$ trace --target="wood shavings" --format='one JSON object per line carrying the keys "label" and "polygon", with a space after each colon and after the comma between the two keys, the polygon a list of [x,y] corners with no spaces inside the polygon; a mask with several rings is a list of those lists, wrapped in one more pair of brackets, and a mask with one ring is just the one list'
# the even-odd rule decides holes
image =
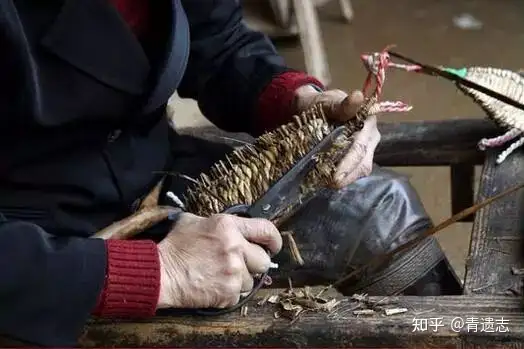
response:
{"label": "wood shavings", "polygon": [[391,316],[404,313],[408,311],[408,309],[403,307],[386,307],[389,305],[393,305],[396,303],[387,297],[386,297],[377,301],[370,300],[368,294],[355,294],[350,298],[355,303],[353,306],[355,310],[353,310],[353,315],[360,316],[362,315],[367,316],[382,314],[386,316]]}
{"label": "wood shavings", "polygon": [[243,315],[243,317],[247,316],[248,312],[248,305],[243,305],[245,306],[242,306],[240,312],[242,317]]}
{"label": "wood shavings", "polygon": [[267,302],[273,304],[277,304],[280,300],[280,299],[279,295],[273,295],[268,298]]}
{"label": "wood shavings", "polygon": [[524,275],[524,268],[522,268],[512,267],[511,270],[512,274],[515,275]]}
{"label": "wood shavings", "polygon": [[408,312],[407,308],[397,306],[397,301],[388,297],[377,300],[371,300],[367,294],[355,294],[349,298],[349,303],[341,307],[342,301],[334,297],[330,298],[322,297],[322,293],[326,292],[327,287],[315,293],[311,287],[305,286],[302,288],[294,288],[289,279],[290,286],[278,294],[269,295],[257,303],[263,305],[271,304],[279,308],[273,313],[274,319],[284,318],[290,320],[292,323],[298,320],[301,315],[308,312],[321,312],[325,313],[329,316],[335,315],[342,310],[345,314],[349,311],[354,316],[393,316]]}
{"label": "wood shavings", "polygon": [[267,303],[269,299],[272,296],[268,294],[259,301],[257,302],[257,306],[262,306]]}
{"label": "wood shavings", "polygon": [[395,315],[397,314],[401,314],[406,312],[409,310],[406,308],[393,308],[389,309],[384,309],[384,314],[387,316]]}
{"label": "wood shavings", "polygon": [[357,310],[353,311],[353,315],[360,316],[364,315],[365,316],[371,316],[376,314],[376,312],[374,310],[370,309],[365,309],[361,310]]}
{"label": "wood shavings", "polygon": [[289,279],[289,287],[277,295],[273,295],[268,298],[266,302],[274,304],[278,306],[278,310],[274,314],[274,318],[286,318],[295,322],[303,312],[322,312],[331,313],[341,302],[335,298],[328,299],[326,298],[320,297],[320,294],[315,294],[309,286],[305,286],[304,288],[293,288],[291,281]]}
{"label": "wood shavings", "polygon": [[299,249],[293,237],[293,232],[289,231],[285,231],[287,232],[282,232],[281,235],[286,238],[290,251],[291,257],[295,263],[301,266],[303,266],[305,262],[304,261],[302,257]]}

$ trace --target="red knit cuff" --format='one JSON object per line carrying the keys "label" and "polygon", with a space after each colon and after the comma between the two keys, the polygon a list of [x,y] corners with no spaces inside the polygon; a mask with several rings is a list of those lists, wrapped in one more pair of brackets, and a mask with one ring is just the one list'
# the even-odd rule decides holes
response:
{"label": "red knit cuff", "polygon": [[93,314],[100,317],[114,317],[127,318],[150,317],[155,314],[160,290],[160,263],[156,244],[149,240],[107,240],[107,268],[105,285]]}
{"label": "red knit cuff", "polygon": [[262,92],[259,99],[257,125],[256,126],[258,132],[262,133],[265,131],[273,129],[291,120],[295,112],[295,90],[304,85],[312,84],[324,89],[323,84],[315,78],[301,72],[289,71],[281,74],[275,77]]}

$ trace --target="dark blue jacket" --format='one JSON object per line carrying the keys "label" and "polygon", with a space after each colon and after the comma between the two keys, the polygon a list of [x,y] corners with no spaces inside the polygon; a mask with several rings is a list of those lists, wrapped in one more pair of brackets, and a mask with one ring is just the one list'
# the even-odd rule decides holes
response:
{"label": "dark blue jacket", "polygon": [[282,60],[264,36],[247,29],[242,20],[238,0],[153,0],[155,38],[142,45],[107,0],[1,0],[0,5],[0,111],[0,212],[3,217],[0,228],[0,334],[42,345],[63,346],[74,345],[99,296],[106,272],[106,249],[103,241],[86,237],[114,221],[130,214],[132,203],[147,192],[158,179],[153,172],[163,170],[169,161],[169,148],[172,135],[165,118],[165,104],[176,89],[182,97],[196,98],[204,115],[218,126],[231,131],[253,131],[256,100],[262,89],[274,76],[286,70]]}

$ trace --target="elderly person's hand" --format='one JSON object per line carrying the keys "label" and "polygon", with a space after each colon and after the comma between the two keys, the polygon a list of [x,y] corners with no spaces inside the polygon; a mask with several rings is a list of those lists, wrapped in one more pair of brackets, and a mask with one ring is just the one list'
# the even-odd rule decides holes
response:
{"label": "elderly person's hand", "polygon": [[[372,169],[374,153],[380,141],[380,134],[377,127],[377,121],[375,116],[372,116],[367,119],[362,130],[355,135],[354,143],[341,161],[335,173],[335,185],[340,188],[352,183],[359,178],[370,174]],[[349,96],[344,92],[340,90],[329,90],[324,92],[320,92],[310,85],[300,87],[296,91],[296,106],[299,111],[305,110],[317,103],[322,103],[327,118],[338,121],[345,121],[355,116],[357,110],[364,100],[363,94],[359,91],[355,91]]]}
{"label": "elderly person's hand", "polygon": [[244,218],[226,214],[218,214],[206,218],[183,212],[170,233],[158,245],[161,273],[161,285],[157,308],[225,308],[237,304],[242,293],[250,292],[254,284],[253,275],[265,273],[271,266],[270,256],[265,252],[266,248],[273,254],[278,253],[282,246],[282,238],[278,230],[270,221],[257,218]]}

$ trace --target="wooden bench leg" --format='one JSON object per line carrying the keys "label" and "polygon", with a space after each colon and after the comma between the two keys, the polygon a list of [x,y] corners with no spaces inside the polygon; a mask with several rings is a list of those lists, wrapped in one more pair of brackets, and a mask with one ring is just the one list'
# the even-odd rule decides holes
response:
{"label": "wooden bench leg", "polygon": [[353,20],[354,14],[353,8],[352,5],[351,0],[338,0],[342,15],[345,20],[349,23]]}
{"label": "wooden bench leg", "polygon": [[[342,16],[345,21],[349,23],[353,20],[354,14],[354,13],[352,5],[351,0],[337,0],[339,4],[340,11]],[[327,4],[328,3],[332,1],[330,0],[314,0],[316,8],[317,7],[321,7]]]}
{"label": "wooden bench leg", "polygon": [[283,28],[289,28],[290,24],[290,0],[270,0],[269,2],[276,19],[278,25]]}
{"label": "wooden bench leg", "polygon": [[314,0],[293,0],[293,8],[299,30],[301,44],[304,52],[305,63],[308,73],[314,76],[324,84],[329,86],[331,79],[328,67],[324,44],[319,25]]}

